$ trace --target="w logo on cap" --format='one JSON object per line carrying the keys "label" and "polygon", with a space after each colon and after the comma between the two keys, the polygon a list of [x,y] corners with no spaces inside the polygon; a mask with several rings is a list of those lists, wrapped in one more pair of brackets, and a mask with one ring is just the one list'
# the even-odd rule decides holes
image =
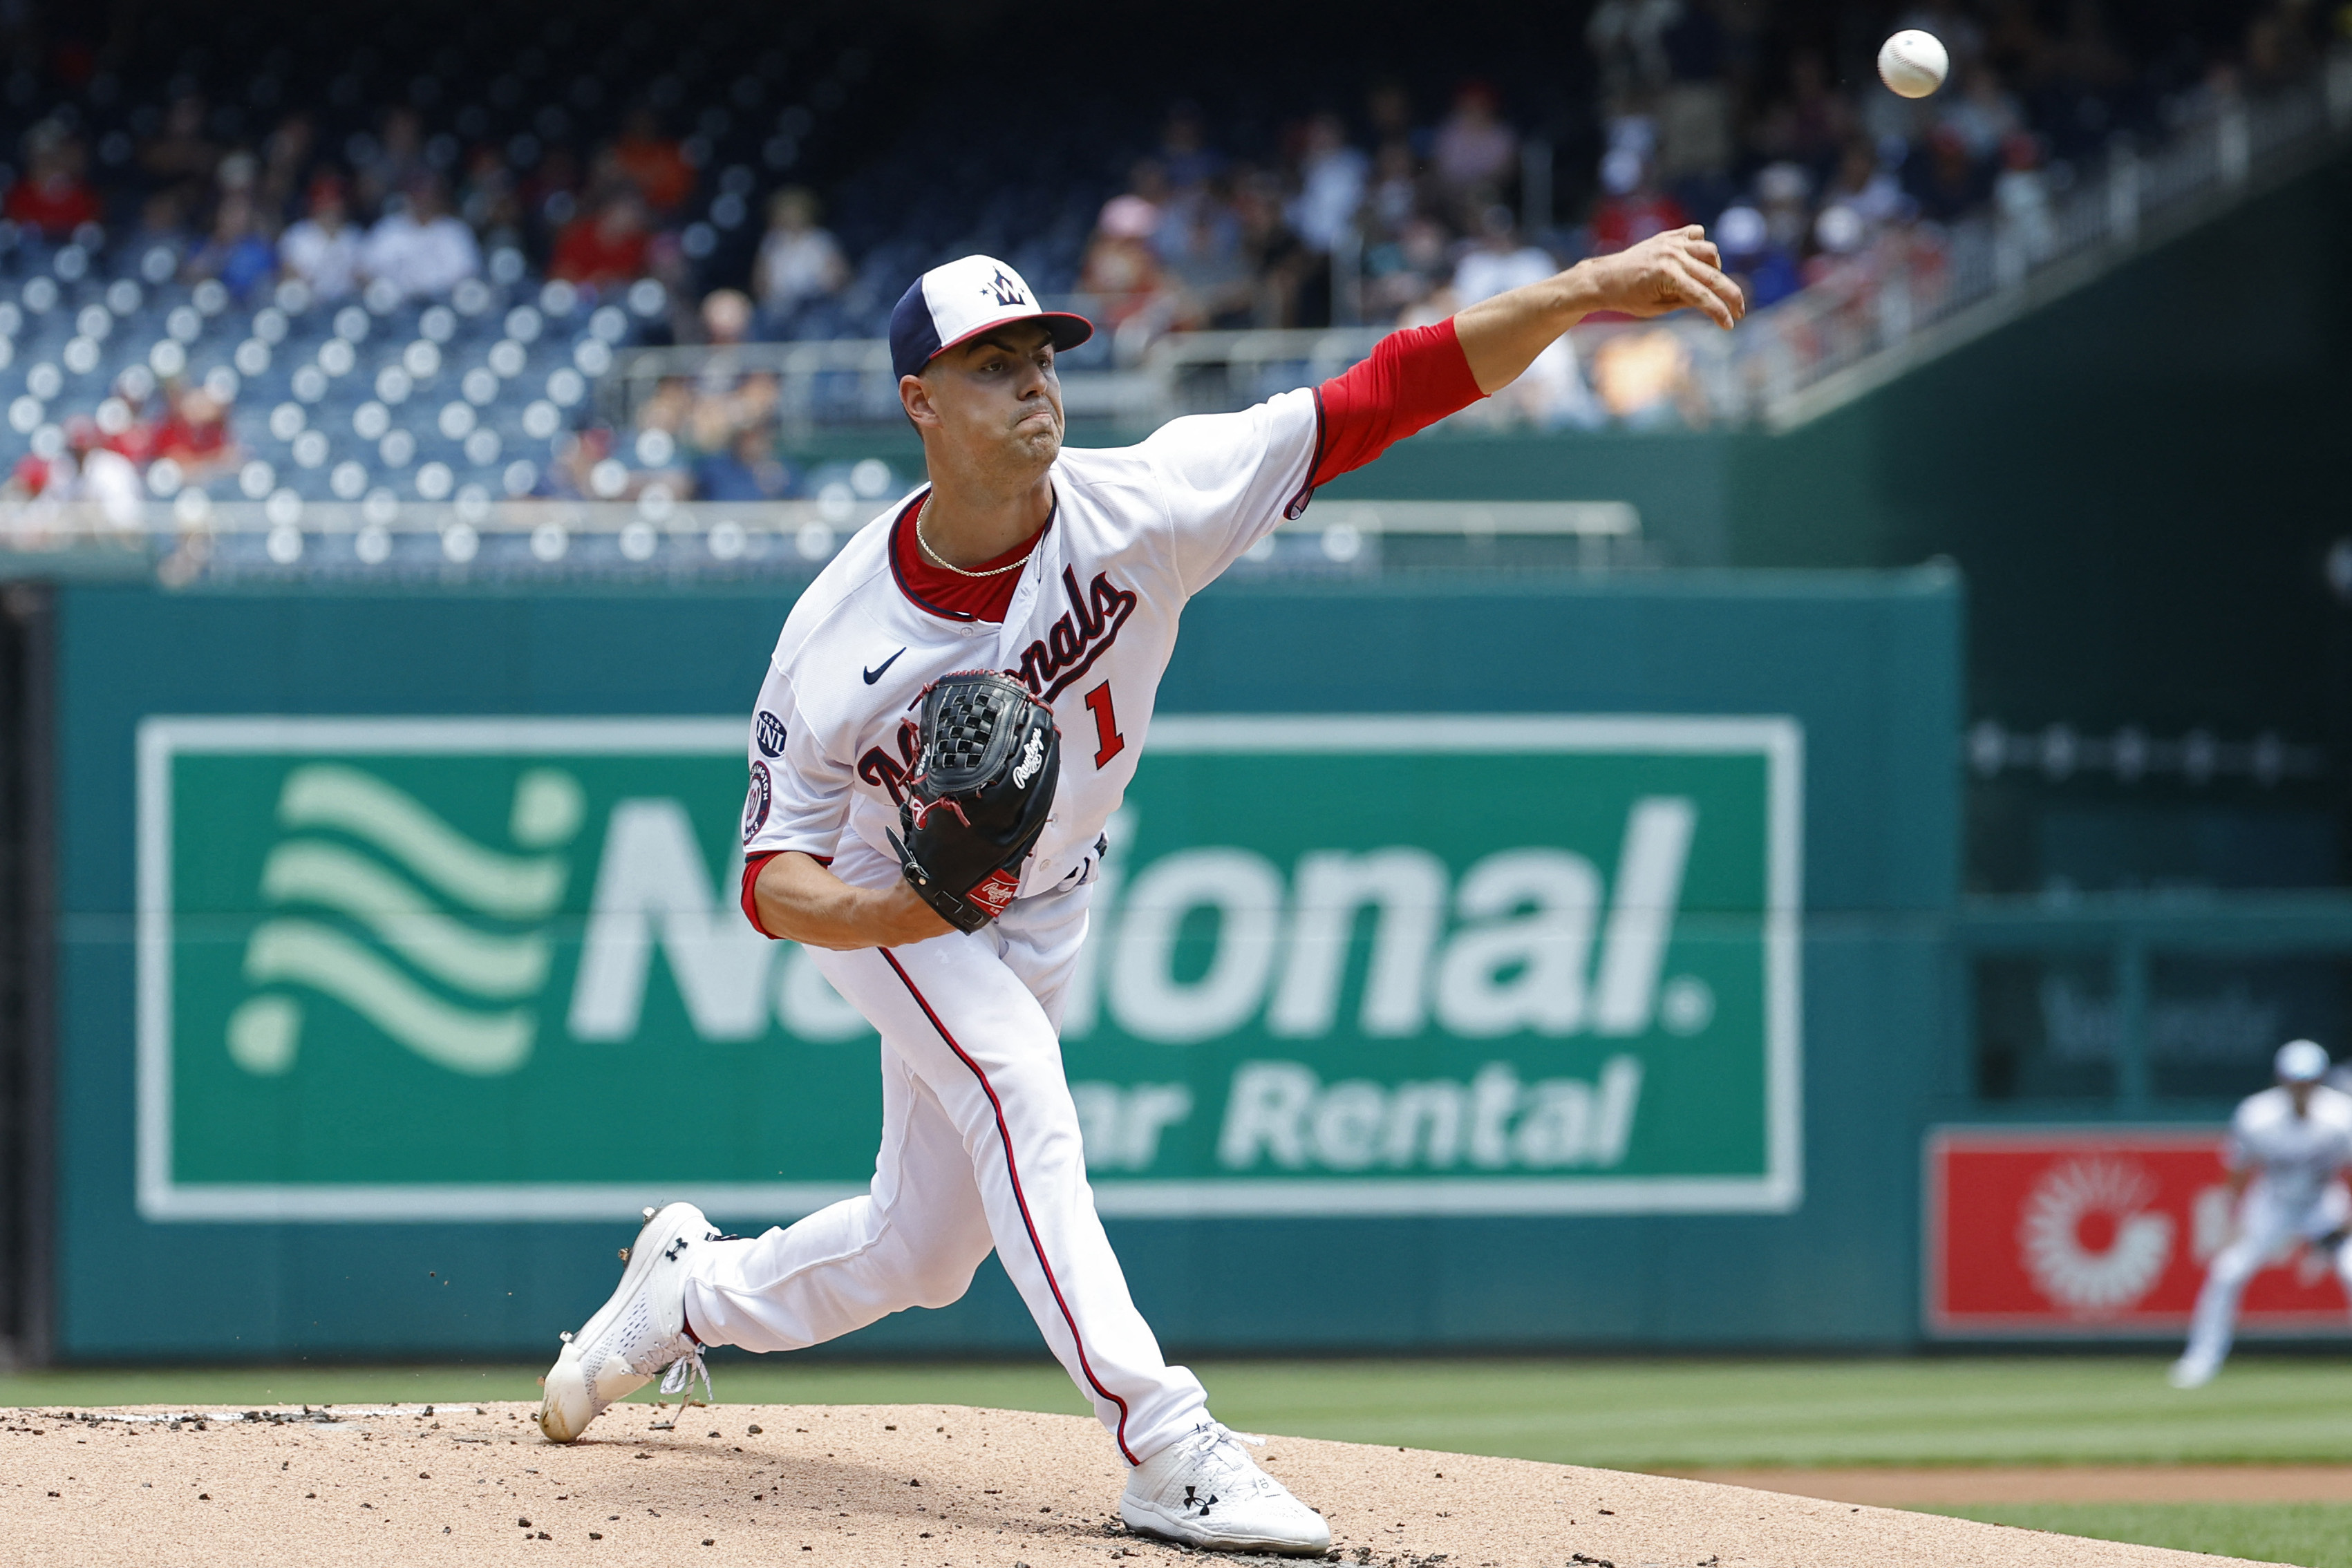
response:
{"label": "w logo on cap", "polygon": [[995,257],[973,254],[929,269],[909,286],[892,311],[889,337],[893,371],[901,377],[920,374],[934,357],[993,329],[1018,321],[1034,321],[1045,328],[1055,349],[1066,351],[1091,337],[1093,326],[1079,315],[1041,309],[1032,290],[1015,269]]}

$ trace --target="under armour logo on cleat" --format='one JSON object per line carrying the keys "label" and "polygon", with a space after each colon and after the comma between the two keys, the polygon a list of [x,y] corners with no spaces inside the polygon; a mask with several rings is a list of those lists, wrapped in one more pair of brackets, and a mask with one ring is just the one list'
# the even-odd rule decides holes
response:
{"label": "under armour logo on cleat", "polygon": [[1212,1494],[1204,1500],[1198,1497],[1196,1487],[1187,1486],[1182,1506],[1185,1511],[1204,1518],[1209,1514],[1211,1507],[1218,1501],[1216,1495]]}
{"label": "under armour logo on cleat", "polygon": [[679,1236],[664,1252],[664,1258],[674,1262],[688,1244],[688,1239]]}

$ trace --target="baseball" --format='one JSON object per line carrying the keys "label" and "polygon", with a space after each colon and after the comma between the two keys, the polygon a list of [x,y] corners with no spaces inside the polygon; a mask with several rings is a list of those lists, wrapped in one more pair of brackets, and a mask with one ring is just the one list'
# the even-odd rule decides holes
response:
{"label": "baseball", "polygon": [[1910,28],[1889,37],[1877,56],[1878,71],[1888,89],[1907,99],[1921,99],[1934,93],[1943,83],[1948,72],[1948,57],[1945,47],[1930,33]]}

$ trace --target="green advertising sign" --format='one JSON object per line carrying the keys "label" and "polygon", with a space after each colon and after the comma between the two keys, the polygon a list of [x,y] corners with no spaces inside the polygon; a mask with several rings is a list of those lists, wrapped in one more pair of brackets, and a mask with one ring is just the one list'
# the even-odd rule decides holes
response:
{"label": "green advertising sign", "polygon": [[[1099,1207],[1112,1216],[1786,1211],[1800,1201],[1801,731],[1786,717],[1161,716],[1118,819],[1063,1040]],[[759,938],[735,908],[744,732],[741,719],[154,718],[139,735],[138,1197],[152,1221],[604,1218],[679,1196],[724,1214],[784,1218],[864,1188],[880,1121],[872,1032],[794,946]]]}

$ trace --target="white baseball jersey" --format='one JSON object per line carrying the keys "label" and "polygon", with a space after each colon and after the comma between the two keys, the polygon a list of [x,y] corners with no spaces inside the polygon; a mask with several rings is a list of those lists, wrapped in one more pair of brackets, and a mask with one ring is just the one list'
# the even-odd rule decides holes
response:
{"label": "white baseball jersey", "polygon": [[2288,1089],[2275,1086],[2246,1098],[2234,1113],[2225,1149],[2225,1160],[2232,1170],[2252,1169],[2274,1203],[2294,1214],[2318,1203],[2340,1170],[2352,1163],[2352,1096],[2323,1085],[2312,1089],[2306,1115],[2297,1118]]}
{"label": "white baseball jersey", "polygon": [[1314,394],[1298,390],[1238,413],[1180,418],[1131,448],[1064,450],[1049,472],[1055,503],[1000,625],[926,607],[900,578],[891,536],[911,497],[861,528],[798,600],[775,647],[752,727],[743,834],[746,855],[789,850],[833,859],[845,880],[881,886],[898,872],[885,832],[897,829],[904,779],[917,760],[917,702],[925,685],[953,670],[999,669],[1053,707],[1063,742],[1056,798],[1015,896],[1035,895],[1091,880],[1103,831],[1135,770],[1184,602],[1304,502],[1319,426]]}

